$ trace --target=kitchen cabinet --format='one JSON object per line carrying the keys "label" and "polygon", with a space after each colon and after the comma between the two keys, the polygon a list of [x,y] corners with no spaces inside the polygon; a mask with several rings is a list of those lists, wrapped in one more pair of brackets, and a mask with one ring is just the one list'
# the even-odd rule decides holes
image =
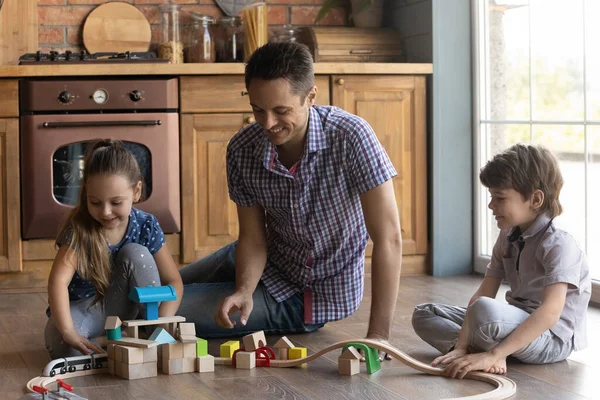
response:
{"label": "kitchen cabinet", "polygon": [[[425,258],[427,251],[427,186],[426,130],[425,77],[415,76],[375,76],[353,75],[333,75],[332,80],[332,104],[365,119],[371,125],[390,158],[398,174],[393,180],[396,199],[400,216],[403,244],[403,258],[405,266],[403,273],[416,272],[425,268]],[[367,250],[367,256],[371,255],[372,245],[370,241]]]}
{"label": "kitchen cabinet", "polygon": [[0,118],[0,272],[18,272],[22,270],[20,218],[19,143],[18,118]]}

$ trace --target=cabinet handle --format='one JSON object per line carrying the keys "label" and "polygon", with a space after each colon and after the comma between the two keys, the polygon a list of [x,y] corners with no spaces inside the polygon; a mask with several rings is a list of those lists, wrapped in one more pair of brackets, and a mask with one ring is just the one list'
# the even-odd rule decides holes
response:
{"label": "cabinet handle", "polygon": [[244,96],[248,95],[248,91],[244,90],[245,91],[241,91],[241,96]]}
{"label": "cabinet handle", "polygon": [[246,124],[250,124],[255,122],[255,118],[252,116],[247,116],[245,119]]}
{"label": "cabinet handle", "polygon": [[338,78],[340,79],[337,79],[336,83],[339,85],[344,85],[345,81],[343,78]]}

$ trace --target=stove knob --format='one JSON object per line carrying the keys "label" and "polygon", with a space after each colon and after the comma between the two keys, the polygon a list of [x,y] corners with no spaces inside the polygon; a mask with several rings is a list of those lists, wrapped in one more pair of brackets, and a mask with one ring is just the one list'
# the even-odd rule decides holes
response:
{"label": "stove knob", "polygon": [[58,96],[58,99],[61,103],[66,104],[67,104],[73,101],[74,97],[71,93],[65,90],[66,91],[62,91]]}
{"label": "stove knob", "polygon": [[129,94],[130,99],[135,102],[140,101],[142,98],[142,93],[136,89]]}

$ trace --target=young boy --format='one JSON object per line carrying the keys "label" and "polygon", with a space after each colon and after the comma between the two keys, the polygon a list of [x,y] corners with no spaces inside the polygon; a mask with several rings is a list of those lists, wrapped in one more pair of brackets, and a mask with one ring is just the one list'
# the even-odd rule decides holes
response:
{"label": "young boy", "polygon": [[[591,293],[591,280],[585,256],[572,236],[554,225],[553,218],[562,213],[559,196],[563,181],[557,160],[549,150],[539,146],[517,144],[492,159],[480,172],[480,181],[491,193],[490,207],[501,231],[494,247],[491,260],[482,283],[469,302],[468,308],[438,304],[423,304],[416,307],[412,319],[414,330],[421,338],[444,354],[433,361],[432,366],[445,365],[444,376],[463,378],[469,371],[478,370],[499,374],[506,373],[506,356],[511,356],[525,363],[538,364],[552,363],[566,359],[572,351],[586,348],[586,312]],[[506,294],[507,304],[494,300],[503,279],[508,281],[510,289]]]}

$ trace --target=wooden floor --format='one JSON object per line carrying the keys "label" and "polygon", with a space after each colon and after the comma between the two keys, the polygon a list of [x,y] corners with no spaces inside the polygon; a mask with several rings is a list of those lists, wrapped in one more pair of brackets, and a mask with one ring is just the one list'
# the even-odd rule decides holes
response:
{"label": "wooden floor", "polygon": [[[226,366],[216,366],[215,373],[194,373],[129,381],[105,374],[70,379],[78,394],[91,399],[273,399],[434,399],[472,395],[491,390],[491,386],[478,382],[453,380],[421,374],[394,360],[385,362],[381,371],[368,376],[363,365],[361,374],[350,377],[338,376],[336,360],[339,353],[331,353],[311,363],[306,368],[237,370]],[[43,332],[46,320],[45,311],[47,298],[46,293],[0,294],[0,387],[2,399],[19,399],[24,393],[24,386],[29,379],[38,375],[49,360],[44,347]],[[572,355],[569,360],[552,365],[538,366],[510,363],[508,376],[519,385],[514,399],[554,399],[558,400],[600,398],[600,373],[600,310],[591,308],[589,312],[589,328],[590,348]],[[421,341],[412,330],[410,322],[413,305],[424,302],[443,302],[464,305],[480,281],[479,277],[438,278],[424,277],[403,277],[394,322],[392,344],[417,359],[428,362],[439,353]],[[346,320],[328,324],[316,333],[287,336],[298,346],[308,347],[309,353],[341,340],[363,337],[366,332],[370,302],[370,282],[366,283],[365,300],[357,313]],[[224,340],[210,342],[209,352],[217,356],[219,346]],[[272,337],[267,339],[271,346],[279,337]]]}

